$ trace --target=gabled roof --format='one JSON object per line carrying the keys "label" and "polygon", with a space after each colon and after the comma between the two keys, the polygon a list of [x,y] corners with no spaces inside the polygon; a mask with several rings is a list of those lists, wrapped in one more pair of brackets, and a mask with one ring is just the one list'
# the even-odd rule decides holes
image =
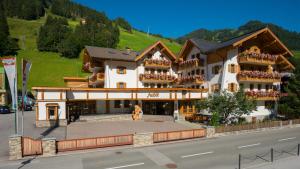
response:
{"label": "gabled roof", "polygon": [[141,54],[137,56],[135,60],[136,61],[140,60],[142,58],[153,49],[156,47],[160,47],[162,49],[160,50],[164,52],[171,58],[169,59],[176,60],[176,56],[165,44],[160,41],[158,41],[152,45],[148,47],[140,53]]}
{"label": "gabled roof", "polygon": [[204,53],[205,53],[215,48],[218,44],[217,42],[208,41],[203,39],[199,39],[193,38],[189,40],[196,45],[200,50],[201,51]]}
{"label": "gabled roof", "polygon": [[226,41],[219,43],[214,47],[207,52],[212,52],[223,48],[231,46],[235,47],[240,45],[244,42],[252,38],[254,38],[260,34],[265,33],[266,33],[270,34],[283,49],[291,56],[293,56],[293,54],[279,39],[268,27],[264,27],[266,28],[259,29],[249,33],[245,34],[242,35]]}
{"label": "gabled roof", "polygon": [[135,59],[138,54],[138,52],[130,50],[121,50],[109,48],[99,47],[90,46],[86,46],[85,48],[90,56],[90,57],[113,60],[118,60],[131,61],[135,61]]}

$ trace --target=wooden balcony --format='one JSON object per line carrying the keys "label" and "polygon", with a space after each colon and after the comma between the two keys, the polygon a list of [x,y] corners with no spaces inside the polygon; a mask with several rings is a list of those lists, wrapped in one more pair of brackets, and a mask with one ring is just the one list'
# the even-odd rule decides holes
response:
{"label": "wooden balcony", "polygon": [[274,65],[275,63],[275,61],[269,60],[260,59],[256,58],[246,57],[239,57],[238,60],[240,64],[244,64],[242,63],[246,64],[261,65]]}
{"label": "wooden balcony", "polygon": [[105,74],[103,73],[97,73],[97,81],[103,81],[104,83],[105,78]]}
{"label": "wooden balcony", "polygon": [[192,68],[200,66],[203,66],[204,64],[202,61],[201,63],[199,59],[191,59],[189,60],[183,61],[179,63],[179,68],[181,69]]}
{"label": "wooden balcony", "polygon": [[104,83],[105,78],[105,74],[103,73],[98,73],[91,75],[89,78],[89,85],[97,84],[101,84]]}
{"label": "wooden balcony", "polygon": [[239,54],[238,59],[238,61],[241,65],[242,63],[246,64],[261,65],[274,65],[278,56],[276,55],[265,54],[253,53],[248,53],[244,52],[244,53]]}
{"label": "wooden balcony", "polygon": [[139,79],[141,81],[145,83],[170,83],[174,82],[176,78],[174,78],[176,77],[171,75],[157,74],[140,74]]}
{"label": "wooden balcony", "polygon": [[245,92],[245,93],[248,98],[250,98],[256,100],[262,101],[266,101],[270,100],[271,101],[275,101],[279,99],[280,97],[280,92],[276,91],[249,91]]}
{"label": "wooden balcony", "polygon": [[242,71],[237,74],[237,79],[241,82],[253,82],[270,83],[279,82],[281,81],[281,77],[279,73],[271,73],[256,71]]}
{"label": "wooden balcony", "polygon": [[88,80],[87,78],[77,77],[64,77],[64,80],[66,87],[88,87]]}
{"label": "wooden balcony", "polygon": [[204,77],[205,76],[199,75],[194,75],[192,76],[184,76],[180,78],[177,79],[177,81],[181,84],[190,83],[199,84],[203,84],[205,82]]}
{"label": "wooden balcony", "polygon": [[167,60],[150,59],[149,59],[146,59],[144,62],[144,67],[147,68],[154,68],[165,69],[169,69],[171,66],[171,62]]}

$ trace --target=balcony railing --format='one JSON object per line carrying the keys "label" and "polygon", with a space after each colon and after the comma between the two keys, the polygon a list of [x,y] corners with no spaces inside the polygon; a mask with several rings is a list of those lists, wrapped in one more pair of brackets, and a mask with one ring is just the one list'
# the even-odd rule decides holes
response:
{"label": "balcony railing", "polygon": [[206,81],[205,80],[204,76],[200,75],[194,75],[190,76],[184,76],[180,78],[177,79],[177,82],[181,84],[188,83],[202,84]]}
{"label": "balcony railing", "polygon": [[146,59],[144,62],[144,66],[147,68],[156,68],[165,69],[169,69],[171,66],[171,62],[167,60],[151,59]]}
{"label": "balcony railing", "polygon": [[139,81],[150,83],[170,83],[175,81],[176,77],[171,75],[159,74],[150,74],[146,73],[148,74],[140,74],[139,79],[141,80]]}
{"label": "balcony railing", "polygon": [[277,72],[271,73],[259,71],[242,71],[237,74],[237,77],[239,81],[252,82],[268,82],[266,83],[280,82],[281,80],[281,75],[278,73]]}
{"label": "balcony railing", "polygon": [[278,100],[280,96],[280,92],[278,91],[248,91],[244,93],[246,94],[246,96],[252,99],[259,100]]}
{"label": "balcony railing", "polygon": [[186,68],[190,68],[194,67],[203,66],[203,65],[202,61],[201,63],[199,59],[188,59],[190,60],[183,61],[179,63],[179,66],[181,69]]}
{"label": "balcony railing", "polygon": [[261,54],[252,52],[242,52],[244,53],[240,53],[238,59],[239,63],[247,63],[251,64],[266,65],[274,65],[278,57],[278,55],[274,55],[262,53]]}

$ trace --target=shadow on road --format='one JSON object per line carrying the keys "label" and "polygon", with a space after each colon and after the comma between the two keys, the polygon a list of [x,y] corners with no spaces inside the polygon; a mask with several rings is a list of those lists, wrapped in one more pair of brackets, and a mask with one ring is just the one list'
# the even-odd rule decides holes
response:
{"label": "shadow on road", "polygon": [[20,169],[24,167],[25,165],[30,164],[35,158],[36,160],[36,156],[34,157],[22,162],[20,167],[17,168]]}

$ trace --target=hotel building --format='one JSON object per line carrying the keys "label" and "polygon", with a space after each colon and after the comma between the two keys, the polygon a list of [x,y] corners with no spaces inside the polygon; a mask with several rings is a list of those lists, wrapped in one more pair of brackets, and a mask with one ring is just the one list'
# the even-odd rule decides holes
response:
{"label": "hotel building", "polygon": [[110,114],[111,119],[124,117],[128,119],[136,104],[142,108],[144,114],[173,116],[175,120],[201,113],[195,107],[195,101],[207,98],[211,94],[224,90],[235,92],[241,88],[246,92],[247,96],[257,100],[257,110],[253,111],[249,116],[245,116],[248,121],[262,119],[276,112],[276,102],[280,96],[281,77],[283,73],[292,71],[295,67],[286,59],[294,55],[267,27],[227,41],[219,43],[198,39],[190,39],[186,41],[179,54],[175,55],[166,45],[159,41],[140,52],[129,50],[121,50],[99,47],[85,46],[82,70],[90,74],[88,78],[74,77],[64,77],[65,87],[32,87],[37,93],[36,126],[50,126],[57,123],[64,126],[75,117],[89,115],[97,115],[106,119]]}

